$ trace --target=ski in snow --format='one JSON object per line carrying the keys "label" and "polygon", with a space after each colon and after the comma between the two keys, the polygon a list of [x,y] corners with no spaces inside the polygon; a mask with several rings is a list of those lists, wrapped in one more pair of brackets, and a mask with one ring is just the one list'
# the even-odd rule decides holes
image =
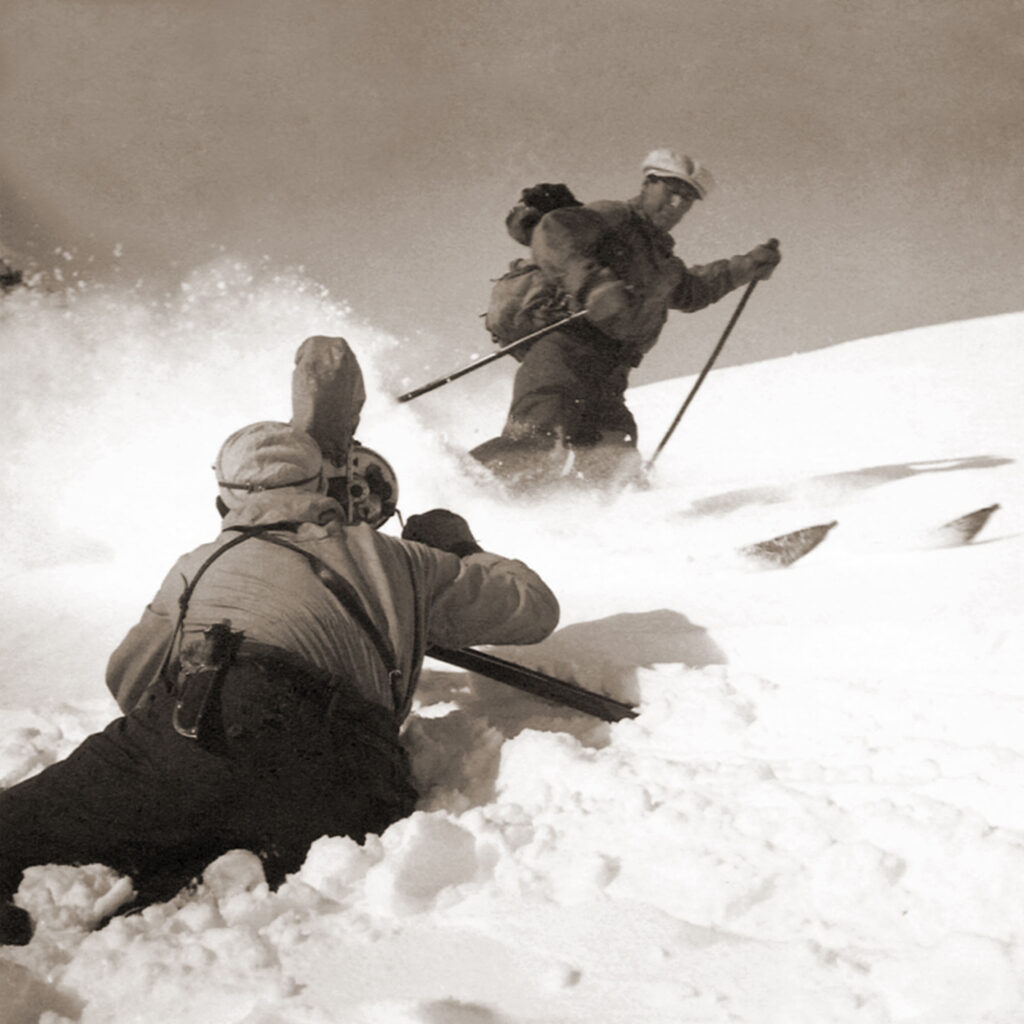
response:
{"label": "ski in snow", "polygon": [[1000,508],[1000,504],[994,504],[979,509],[946,523],[932,531],[930,538],[933,546],[940,547],[957,546],[969,543],[981,530],[994,512]]}
{"label": "ski in snow", "polygon": [[837,524],[837,520],[829,523],[810,526],[740,548],[738,552],[742,557],[765,567],[783,568],[791,565],[809,553],[820,544]]}
{"label": "ski in snow", "polygon": [[[807,527],[739,548],[736,554],[762,568],[784,568],[790,566],[808,554],[824,541],[838,521]],[[927,547],[949,547],[967,545],[982,530],[994,512],[1000,508],[1000,504],[993,504],[971,512],[932,529],[927,536]]]}
{"label": "ski in snow", "polygon": [[[490,678],[544,699],[611,722],[637,717],[638,709],[632,705],[591,691],[572,682],[566,681],[472,648],[453,649],[430,647],[426,653],[430,657]],[[838,520],[806,527],[737,549],[737,554],[763,568],[782,568],[790,566],[817,548],[837,525]],[[969,543],[985,525],[990,517],[1000,506],[993,504],[953,520],[933,530],[937,545],[948,546]]]}

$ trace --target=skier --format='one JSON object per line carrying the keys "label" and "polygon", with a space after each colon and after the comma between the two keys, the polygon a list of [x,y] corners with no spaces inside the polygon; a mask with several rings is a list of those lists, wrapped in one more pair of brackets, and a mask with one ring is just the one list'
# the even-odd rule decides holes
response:
{"label": "skier", "polygon": [[[464,519],[444,508],[409,517],[400,539],[379,534],[367,522],[347,523],[341,506],[326,494],[323,452],[310,435],[294,424],[258,422],[233,433],[223,444],[214,468],[225,515],[220,536],[178,559],[149,606],[110,658],[106,680],[125,714],[86,740],[65,759],[0,794],[0,944],[23,944],[31,940],[32,921],[13,901],[24,869],[30,865],[104,863],[132,877],[137,893],[133,908],[169,899],[223,852],[240,847],[259,854],[274,888],[301,865],[311,842],[323,834],[350,836],[360,842],[413,810],[416,797],[398,730],[408,712],[426,648],[539,642],[557,626],[556,597],[526,564],[481,550]],[[339,434],[352,438],[362,402],[362,380],[352,357],[346,403],[337,387],[331,391]]]}
{"label": "skier", "polygon": [[498,474],[523,481],[565,472],[565,448],[573,451],[573,473],[597,483],[638,470],[637,426],[623,399],[630,372],[655,345],[670,309],[693,312],[714,303],[736,287],[769,277],[781,258],[776,242],[761,244],[745,254],[689,268],[674,253],[670,232],[697,201],[706,198],[714,184],[709,172],[695,160],[668,149],[655,149],[643,160],[641,193],[629,200],[562,205],[529,224],[528,238],[536,264],[562,294],[569,312],[586,309],[586,316],[533,342],[517,370],[509,412],[501,435],[473,449],[474,456]]}

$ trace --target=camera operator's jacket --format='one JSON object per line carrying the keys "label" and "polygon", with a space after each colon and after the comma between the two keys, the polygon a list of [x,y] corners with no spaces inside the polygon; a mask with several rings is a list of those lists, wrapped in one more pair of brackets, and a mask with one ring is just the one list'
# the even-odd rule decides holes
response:
{"label": "camera operator's jacket", "polygon": [[[540,578],[524,563],[484,551],[463,558],[420,544],[381,534],[367,525],[345,526],[335,501],[315,493],[268,491],[257,493],[226,515],[220,537],[179,558],[141,618],[110,657],[106,682],[124,712],[131,710],[158,679],[174,633],[183,589],[213,552],[238,535],[229,527],[287,523],[298,524],[296,530],[282,529],[275,534],[319,558],[353,586],[378,629],[389,638],[402,673],[403,690],[393,696],[386,669],[371,642],[299,553],[251,537],[215,559],[203,574],[188,603],[184,644],[214,623],[227,620],[248,639],[282,649],[313,666],[349,680],[362,697],[391,711],[399,722],[407,713],[426,648],[431,645],[453,648],[477,644],[517,644],[539,642],[556,627],[559,614],[557,600]],[[167,674],[173,679],[179,643],[171,653]]]}
{"label": "camera operator's jacket", "polygon": [[675,253],[672,235],[653,224],[640,210],[639,197],[628,201],[596,201],[582,206],[560,208],[547,213],[532,230],[531,245],[533,257],[546,276],[568,296],[571,311],[585,308],[588,291],[598,283],[619,279],[629,288],[631,299],[627,311],[599,325],[601,333],[621,343],[625,361],[633,365],[654,346],[671,309],[692,313],[718,301],[735,287],[729,272],[730,259],[720,259],[704,265],[687,267]]}

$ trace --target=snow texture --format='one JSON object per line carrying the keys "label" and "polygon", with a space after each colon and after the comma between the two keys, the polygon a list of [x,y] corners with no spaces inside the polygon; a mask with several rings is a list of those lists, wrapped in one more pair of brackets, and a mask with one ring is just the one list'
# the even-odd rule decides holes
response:
{"label": "snow texture", "polygon": [[[712,373],[655,467],[652,488],[611,499],[568,493],[546,502],[510,502],[453,456],[499,430],[514,364],[501,362],[404,406],[392,397],[454,367],[421,366],[414,343],[382,335],[301,275],[224,262],[202,268],[170,296],[76,284],[59,294],[19,290],[0,303],[6,449],[0,494],[6,512],[0,622],[0,785],[11,785],[58,759],[117,712],[103,685],[104,662],[177,555],[214,535],[212,460],[221,440],[246,421],[288,417],[292,354],[308,334],[344,334],[361,358],[370,395],[358,436],[396,466],[405,515],[444,504],[464,514],[485,547],[527,560],[552,584],[563,606],[562,626],[546,643],[494,652],[640,706],[640,717],[610,725],[431,661],[406,733],[423,798],[416,813],[363,845],[328,835],[315,842],[302,869],[271,894],[254,855],[235,850],[209,867],[197,891],[90,930],[130,894],[130,882],[101,866],[32,868],[17,895],[39,924],[30,946],[0,949],[0,1016],[5,1024],[329,1024],[637,1024],[1020,1024],[1024,1002],[1024,550],[1023,313],[941,325]],[[760,539],[835,520],[827,540],[791,568],[767,571],[736,552]],[[673,379],[630,392],[644,452],[652,452],[693,381]],[[944,525],[997,502],[1001,506],[969,543]],[[757,331],[756,296],[736,330]],[[695,346],[705,335],[697,316],[686,322]]]}

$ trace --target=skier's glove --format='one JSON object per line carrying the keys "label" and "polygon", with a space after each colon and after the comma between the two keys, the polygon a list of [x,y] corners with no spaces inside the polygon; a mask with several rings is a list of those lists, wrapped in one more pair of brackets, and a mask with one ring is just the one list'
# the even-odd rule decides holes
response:
{"label": "skier's glove", "polygon": [[629,293],[625,284],[618,280],[601,282],[591,289],[586,298],[587,319],[596,323],[604,322],[613,318],[626,310],[629,302]]}
{"label": "skier's glove", "polygon": [[781,253],[778,240],[773,238],[766,243],[756,246],[748,255],[754,262],[754,280],[767,280],[775,268],[781,261]]}
{"label": "skier's glove", "polygon": [[729,268],[731,281],[734,288],[755,280],[767,280],[781,260],[778,239],[772,239],[765,243],[757,246],[748,253],[731,258]]}
{"label": "skier's glove", "polygon": [[462,557],[482,551],[472,534],[465,519],[446,509],[435,509],[422,514],[409,516],[402,532],[402,539],[423,543],[430,546]]}

